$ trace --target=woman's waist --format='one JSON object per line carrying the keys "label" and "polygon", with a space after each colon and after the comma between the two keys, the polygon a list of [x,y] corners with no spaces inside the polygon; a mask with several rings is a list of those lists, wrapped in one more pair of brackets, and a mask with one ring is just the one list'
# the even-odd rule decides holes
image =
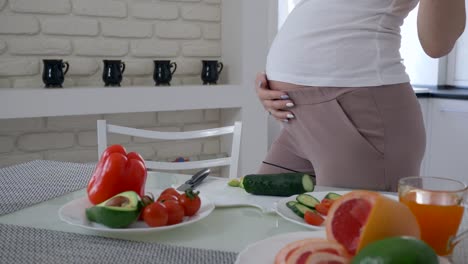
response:
{"label": "woman's waist", "polygon": [[269,87],[271,90],[288,91],[301,90],[299,89],[310,88],[314,86],[308,86],[300,85],[292,83],[280,81],[270,80],[268,82]]}
{"label": "woman's waist", "polygon": [[371,75],[340,78],[330,74],[329,76],[323,77],[311,75],[299,75],[270,72],[268,70],[266,73],[270,89],[289,92],[289,91],[317,89],[331,89],[360,88],[374,88],[403,83],[407,83],[410,81],[408,76],[404,70],[400,72],[388,75],[383,74],[381,75],[375,73]]}
{"label": "woman's waist", "polygon": [[311,104],[317,104],[337,99],[339,97],[346,96],[347,94],[364,93],[371,93],[375,95],[380,95],[384,97],[393,98],[392,101],[398,100],[403,101],[408,101],[403,98],[411,98],[415,96],[411,85],[407,82],[386,85],[359,87],[333,87],[311,86],[304,86],[281,82],[273,81],[269,81],[270,88],[273,90],[279,90],[286,91],[291,99],[296,105]]}

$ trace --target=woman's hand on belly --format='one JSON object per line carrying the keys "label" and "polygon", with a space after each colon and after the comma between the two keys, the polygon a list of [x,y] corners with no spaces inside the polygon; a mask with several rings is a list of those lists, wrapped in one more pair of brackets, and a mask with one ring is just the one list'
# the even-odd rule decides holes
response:
{"label": "woman's hand on belly", "polygon": [[273,117],[279,121],[287,122],[295,116],[288,110],[293,107],[294,107],[294,103],[289,99],[289,97],[285,91],[271,90],[268,83],[265,73],[258,73],[256,79],[255,85],[257,94],[259,99],[266,111],[268,111]]}

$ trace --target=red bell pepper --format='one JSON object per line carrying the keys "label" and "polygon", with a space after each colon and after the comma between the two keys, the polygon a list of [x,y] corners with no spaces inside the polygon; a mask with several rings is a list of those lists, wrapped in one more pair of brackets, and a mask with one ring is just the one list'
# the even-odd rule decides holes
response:
{"label": "red bell pepper", "polygon": [[94,204],[98,204],[122,192],[129,191],[134,191],[140,195],[140,197],[144,195],[145,191],[144,191],[147,174],[146,166],[142,157],[137,152],[131,152],[127,154],[125,148],[120,145],[111,145],[103,153],[89,182],[87,187],[88,199]]}

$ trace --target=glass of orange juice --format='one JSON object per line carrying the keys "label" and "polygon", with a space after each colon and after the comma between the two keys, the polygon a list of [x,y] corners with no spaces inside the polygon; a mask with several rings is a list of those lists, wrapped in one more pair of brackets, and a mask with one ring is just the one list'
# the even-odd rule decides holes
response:
{"label": "glass of orange juice", "polygon": [[417,219],[421,230],[421,239],[431,246],[435,250],[438,255],[450,257],[456,244],[468,236],[468,230],[458,235],[457,234],[458,230],[463,217],[465,200],[467,193],[467,188],[466,184],[456,180],[446,178],[430,177],[408,177],[400,179],[398,188],[399,200],[408,206]]}

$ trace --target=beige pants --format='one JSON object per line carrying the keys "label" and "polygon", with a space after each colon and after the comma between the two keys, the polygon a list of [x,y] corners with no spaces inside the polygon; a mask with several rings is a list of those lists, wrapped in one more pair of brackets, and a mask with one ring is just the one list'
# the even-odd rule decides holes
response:
{"label": "beige pants", "polygon": [[309,87],[287,92],[296,106],[291,109],[296,118],[285,124],[279,136],[270,149],[265,162],[276,165],[262,164],[259,173],[278,173],[292,170],[304,172],[315,172],[318,185],[351,188],[392,191],[396,191],[398,180],[403,177],[412,176],[419,176],[421,163],[425,149],[425,131],[420,107],[410,83],[373,87],[345,88],[327,87]]}

